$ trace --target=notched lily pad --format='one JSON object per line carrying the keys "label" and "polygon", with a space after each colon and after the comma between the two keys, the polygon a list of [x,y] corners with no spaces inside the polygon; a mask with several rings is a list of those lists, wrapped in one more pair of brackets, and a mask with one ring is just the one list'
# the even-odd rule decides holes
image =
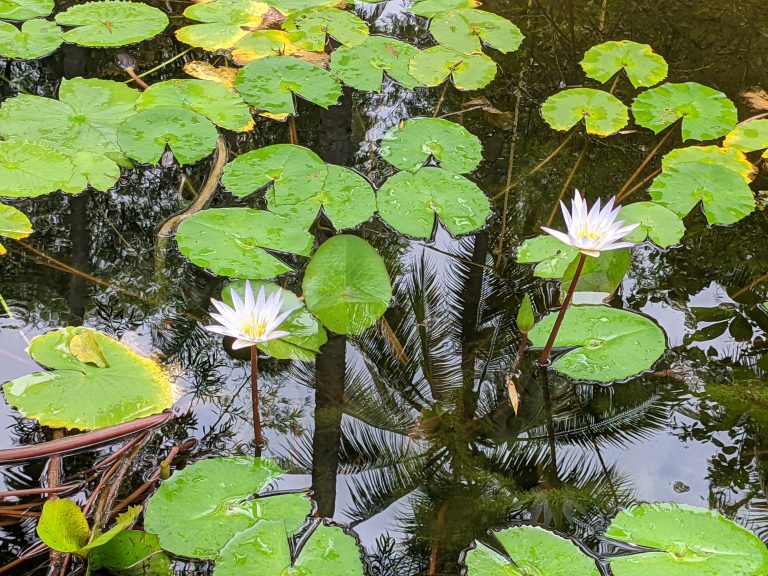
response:
{"label": "notched lily pad", "polygon": [[624,221],[627,226],[638,222],[638,227],[627,235],[625,239],[631,242],[640,243],[649,239],[661,248],[666,248],[679,243],[685,232],[685,225],[678,215],[661,205],[651,202],[636,202],[622,207],[618,219]]}
{"label": "notched lily pad", "polygon": [[517,254],[517,262],[523,264],[530,264],[535,263],[534,276],[550,279],[557,279],[561,278],[569,266],[579,254],[578,250],[549,235],[540,235],[526,240],[521,244]]}
{"label": "notched lily pad", "polygon": [[735,127],[732,131],[728,133],[723,143],[724,147],[745,152],[750,152],[764,149],[763,158],[768,157],[768,119],[757,119],[748,121]]}
{"label": "notched lily pad", "polygon": [[452,10],[469,9],[478,7],[482,4],[477,0],[417,0],[409,9],[411,13],[428,18],[430,18],[440,13]]}
{"label": "notched lily pad", "polygon": [[356,46],[365,42],[369,34],[368,26],[365,21],[350,12],[330,7],[320,7],[307,9],[290,14],[283,23],[283,29],[292,33],[291,37],[294,43],[309,51],[320,52],[325,49],[326,35],[334,39],[343,46]]}
{"label": "notched lily pad", "polygon": [[663,170],[669,170],[686,163],[700,163],[717,165],[730,170],[740,175],[746,183],[750,183],[757,174],[757,169],[746,157],[744,153],[732,148],[724,148],[716,146],[689,146],[689,147],[673,149],[662,158],[662,166]]}
{"label": "notched lily pad", "polygon": [[63,188],[71,178],[74,171],[74,167],[71,160],[58,151],[43,144],[11,140],[2,140],[0,144],[0,197],[34,197],[46,194]]}
{"label": "notched lily pad", "polygon": [[436,14],[431,20],[429,29],[431,34],[439,44],[449,47],[459,52],[467,54],[482,52],[482,44],[492,47],[503,53],[515,52],[523,41],[524,36],[518,27],[507,19],[492,13],[477,9],[456,9]]}
{"label": "notched lily pad", "polygon": [[0,0],[0,19],[16,21],[23,21],[35,18],[42,18],[47,16],[52,12],[55,7],[55,0]]}
{"label": "notched lily pad", "polygon": [[[0,203],[0,237],[15,239],[21,239],[29,236],[33,231],[31,223],[24,213],[11,206]],[[0,255],[4,255],[7,251],[4,246],[0,243]]]}
{"label": "notched lily pad", "polygon": [[347,47],[343,46],[333,51],[330,66],[331,72],[345,84],[359,90],[374,92],[381,91],[384,71],[394,80],[406,88],[413,89],[422,84],[409,73],[409,62],[420,52],[418,48],[396,39],[382,36],[371,36],[363,43],[354,47]]}
{"label": "notched lily pad", "polygon": [[13,25],[5,22],[0,22],[0,56],[8,58],[31,60],[41,58],[50,54],[58,49],[62,42],[61,29],[53,23],[42,19],[33,19],[23,23],[20,29]]}
{"label": "notched lily pad", "polygon": [[635,88],[652,86],[667,78],[668,66],[664,58],[658,54],[648,45],[626,40],[621,41],[610,41],[599,44],[591,48],[586,52],[581,64],[586,75],[602,83],[606,82],[618,72],[623,69],[631,83]]}
{"label": "notched lily pad", "polygon": [[36,372],[5,383],[3,389],[9,404],[17,408],[25,417],[37,419],[41,425],[57,428],[92,430],[114,425],[161,412],[173,404],[171,383],[158,364],[152,360],[139,356],[122,344],[95,330],[82,327],[66,327],[32,338],[28,351],[33,360],[51,370],[43,372]]}
{"label": "notched lily pad", "polygon": [[588,88],[574,88],[564,90],[549,97],[542,106],[542,114],[545,120],[552,128],[562,131],[567,131],[583,120],[585,124],[587,133],[605,136],[615,133],[624,128],[628,122],[628,111],[626,106],[614,96],[605,91]]}
{"label": "notched lily pad", "polygon": [[410,75],[425,86],[436,86],[442,84],[447,78],[452,78],[454,85],[461,90],[477,90],[483,88],[495,78],[497,71],[497,67],[494,61],[484,54],[464,54],[447,47],[439,45],[423,50],[412,58],[409,64],[409,71]]}
{"label": "notched lily pad", "polygon": [[184,17],[201,23],[182,27],[175,32],[177,39],[184,43],[210,51],[232,48],[240,40],[255,30],[262,28],[271,14],[270,5],[254,0],[214,0],[210,2],[192,4],[184,10]]}
{"label": "notched lily pad", "polygon": [[[231,53],[231,57],[237,65],[242,66],[259,59],[271,56],[291,56],[323,68],[327,67],[331,57],[323,51],[316,52],[308,50],[297,43],[297,38],[301,33],[290,33],[283,30],[256,30],[238,41]],[[237,69],[229,68],[236,76]]]}

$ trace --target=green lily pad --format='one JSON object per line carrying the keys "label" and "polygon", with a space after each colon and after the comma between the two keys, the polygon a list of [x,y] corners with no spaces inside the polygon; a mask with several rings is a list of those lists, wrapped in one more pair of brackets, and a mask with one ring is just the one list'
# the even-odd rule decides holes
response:
{"label": "green lily pad", "polygon": [[216,147],[218,136],[217,130],[207,118],[190,110],[183,108],[162,107],[148,109],[137,113],[121,125],[118,131],[118,142],[123,151],[132,158],[140,162],[154,165],[158,164],[167,146],[181,165],[194,163],[210,155]]}
{"label": "green lily pad", "polygon": [[760,150],[765,150],[762,156],[764,158],[768,157],[768,119],[757,119],[748,121],[735,127],[732,131],[728,133],[723,143],[724,147],[745,152],[750,152]]}
{"label": "green lily pad", "polygon": [[171,562],[160,546],[158,536],[137,530],[124,530],[115,535],[110,541],[93,550],[88,556],[88,567],[90,571],[102,570],[123,576],[172,576]]}
{"label": "green lily pad", "polygon": [[685,83],[666,83],[641,93],[633,102],[632,111],[636,121],[639,125],[658,133],[678,120],[682,118],[682,132],[683,140],[695,139],[701,141],[716,139],[726,134],[735,127],[737,120],[736,105],[721,92],[694,82]]}
{"label": "green lily pad", "polygon": [[459,124],[438,118],[417,118],[408,120],[388,131],[382,138],[380,153],[385,160],[399,169],[416,172],[433,156],[443,169],[457,173],[467,173],[475,169],[482,159],[482,147],[479,139]]}
{"label": "green lily pad", "polygon": [[168,18],[165,13],[158,9],[143,3],[123,0],[104,0],[77,4],[55,16],[56,24],[73,28],[63,34],[63,39],[68,42],[90,47],[116,47],[136,43],[153,37],[165,30],[169,23]]}
{"label": "green lily pad", "polygon": [[318,525],[298,552],[297,558],[293,561],[285,529],[282,523],[274,521],[270,522],[263,521],[239,533],[222,549],[220,557],[216,562],[213,576],[238,576],[244,573],[260,574],[258,576],[282,576],[287,574],[349,576],[364,576],[365,572],[359,547],[355,538],[343,531],[340,527],[323,524]]}
{"label": "green lily pad", "polygon": [[[29,236],[33,231],[31,223],[24,213],[11,206],[0,203],[0,236],[13,239],[21,239]],[[0,255],[4,255],[7,251],[4,246],[0,243]]]}
{"label": "green lily pad", "polygon": [[490,532],[501,545],[508,558],[476,540],[463,557],[463,563],[467,571],[465,576],[524,576],[528,574],[539,574],[551,576],[599,576],[600,574],[594,559],[590,558],[571,541],[539,527],[529,526],[518,526]]}
{"label": "green lily pad", "polygon": [[222,50],[234,47],[237,42],[255,30],[263,27],[264,18],[270,11],[270,5],[254,0],[215,0],[211,2],[193,4],[185,9],[184,16],[188,19],[203,23],[182,27],[175,32],[177,39],[184,43],[210,51]]}
{"label": "green lily pad", "polygon": [[[592,381],[606,383],[624,380],[649,369],[664,352],[666,343],[663,331],[652,321],[644,316],[627,311],[603,306],[573,306],[568,309],[555,341],[554,347],[577,347],[559,356],[552,365],[554,369],[576,380]],[[552,312],[541,320],[528,335],[533,346],[541,347],[547,342],[558,312]]]}
{"label": "green lily pad", "polygon": [[381,91],[384,71],[394,80],[406,88],[413,89],[422,84],[409,74],[409,66],[410,60],[420,53],[419,49],[409,44],[393,38],[382,36],[369,36],[364,43],[354,47],[343,46],[333,51],[331,56],[330,71],[345,84],[359,90],[375,92]]}
{"label": "green lily pad", "polygon": [[661,248],[666,248],[679,243],[685,232],[685,226],[680,217],[670,210],[658,204],[651,202],[635,202],[621,208],[618,219],[624,221],[627,226],[638,222],[639,226],[625,237],[627,241],[639,243],[649,239]]}
{"label": "green lily pad", "polygon": [[580,64],[587,76],[600,82],[605,83],[618,72],[623,69],[631,83],[635,88],[652,86],[667,78],[668,66],[664,58],[658,54],[648,45],[626,40],[620,41],[610,41],[599,44],[589,49]]}
{"label": "green lily pad", "polygon": [[251,498],[285,473],[272,459],[231,456],[201,460],[175,473],[167,480],[163,481],[158,489],[149,499],[145,513],[145,530],[158,536],[163,549],[181,556],[212,560],[236,534],[253,526],[263,524],[270,520],[279,520],[284,532],[293,533],[301,526],[313,508],[305,492],[273,495],[263,494],[256,498]]}
{"label": "green lily pad", "polygon": [[274,8],[284,15],[289,15],[295,12],[313,8],[334,7],[342,7],[346,4],[344,0],[270,0],[270,6]]}
{"label": "green lily pad", "polygon": [[[573,297],[573,304],[592,303],[601,303],[609,299],[621,285],[624,277],[631,265],[630,249],[621,249],[604,252],[598,257],[587,257]],[[575,258],[563,273],[561,291],[561,301],[569,289],[579,261]]]}
{"label": "green lily pad", "polygon": [[283,23],[283,29],[292,33],[292,39],[298,45],[307,50],[320,52],[325,49],[326,35],[331,37],[344,46],[356,46],[365,42],[369,34],[368,26],[366,22],[350,12],[330,7],[318,7],[303,10],[290,14]]}
{"label": "green lily pad", "polygon": [[425,49],[411,59],[409,65],[409,71],[410,75],[425,86],[438,86],[450,77],[453,81],[455,87],[461,90],[477,90],[486,86],[496,77],[497,67],[494,61],[484,54],[464,54],[447,47],[439,45]]}
{"label": "green lily pad", "polygon": [[[320,347],[327,342],[327,334],[317,320],[308,310],[304,304],[293,292],[284,289],[273,283],[255,281],[250,283],[253,291],[257,294],[263,286],[266,298],[278,291],[283,302],[280,312],[290,309],[295,310],[277,329],[289,332],[288,336],[256,345],[259,349],[270,356],[280,359],[290,359],[302,361],[312,361],[320,351]],[[233,306],[231,290],[235,290],[243,299],[245,295],[245,280],[238,280],[227,285],[222,291],[222,301]]]}
{"label": "green lily pad", "polygon": [[272,188],[268,195],[270,210],[281,210],[283,206],[288,207],[309,199],[322,193],[328,170],[324,161],[312,151],[300,146],[288,144],[276,144],[251,151],[241,155],[226,165],[222,178],[222,183],[226,189],[238,198],[244,198],[272,183]]}
{"label": "green lily pad", "polygon": [[0,144],[0,197],[34,197],[46,194],[60,189],[65,186],[72,176],[74,167],[70,159],[54,149],[39,143],[8,140],[2,140]]}
{"label": "green lily pad", "polygon": [[248,107],[237,93],[218,82],[207,80],[181,79],[174,79],[153,84],[141,94],[137,102],[138,111],[160,107],[175,107],[184,108],[206,117],[215,124],[223,128],[237,132],[250,131],[255,126]]}
{"label": "green lily pad", "polygon": [[62,43],[61,30],[58,26],[46,20],[34,19],[23,23],[20,30],[13,25],[5,22],[0,22],[0,56],[8,58],[23,59],[27,60],[40,58],[48,55],[57,50]]}
{"label": "green lily pad", "polygon": [[523,264],[530,264],[535,263],[534,276],[550,279],[561,279],[569,266],[579,254],[578,250],[549,235],[540,235],[524,241],[518,250],[516,262]]}
{"label": "green lily pad", "polygon": [[477,0],[417,0],[409,9],[411,13],[424,17],[430,18],[438,14],[451,10],[469,9],[478,7],[481,3]]}
{"label": "green lily pad", "polygon": [[93,430],[126,422],[161,412],[173,404],[171,383],[158,364],[152,360],[139,356],[122,344],[95,330],[82,327],[66,327],[32,338],[28,351],[32,359],[51,370],[29,374],[5,383],[2,388],[9,404],[17,408],[25,417],[37,419],[41,425],[58,428]]}
{"label": "green lily pad", "polygon": [[[376,211],[376,197],[370,182],[353,170],[341,166],[327,165],[327,174],[320,193],[293,204],[278,203],[269,205],[270,210],[293,220],[300,221],[307,229],[312,225],[321,209],[337,230],[354,228],[370,219]],[[269,195],[269,202],[276,201],[276,195]]]}
{"label": "green lily pad", "polygon": [[[239,41],[231,52],[232,60],[238,65],[243,66],[255,60],[270,56],[276,56],[280,55],[291,56],[325,67],[329,57],[324,51],[314,52],[308,50],[297,44],[297,38],[301,37],[302,33],[288,32],[283,30],[266,29],[254,31]],[[236,74],[237,70],[231,69]]]}
{"label": "green lily pad", "polygon": [[446,229],[455,237],[475,231],[483,227],[491,212],[488,198],[473,182],[462,176],[439,168],[427,167],[415,173],[400,172],[388,178],[378,193],[378,206],[380,216],[397,231],[415,238],[431,238],[435,225],[435,216],[439,217]]}
{"label": "green lily pad", "polygon": [[249,63],[238,72],[235,82],[235,87],[245,100],[259,110],[274,114],[295,114],[294,93],[299,96],[324,108],[334,105],[342,94],[339,82],[328,71],[298,59],[287,56],[270,56]]}
{"label": "green lily pad", "polygon": [[732,224],[752,213],[756,207],[755,198],[750,188],[740,174],[720,165],[701,162],[680,163],[669,169],[663,171],[653,182],[648,190],[654,202],[666,207],[682,218],[701,202],[708,224]]}
{"label": "green lily pad", "polygon": [[750,183],[757,174],[757,169],[746,157],[744,153],[735,149],[711,146],[695,146],[673,149],[662,158],[662,170],[669,170],[685,163],[703,163],[714,164],[730,170],[740,175],[746,183]]}
{"label": "green lily pad", "polygon": [[554,129],[562,131],[567,131],[583,120],[585,124],[587,133],[602,136],[607,136],[615,133],[624,128],[628,122],[628,114],[627,107],[613,95],[603,91],[589,88],[573,88],[564,90],[551,96],[544,102],[541,111],[546,122]]}
{"label": "green lily pad", "polygon": [[482,44],[492,47],[503,53],[515,52],[523,41],[524,36],[518,27],[507,19],[495,14],[481,10],[471,9],[455,9],[437,14],[431,19],[429,29],[431,34],[438,43],[465,54],[478,53],[482,52]]}
{"label": "green lily pad", "polygon": [[0,19],[16,21],[23,21],[35,18],[41,18],[49,15],[55,7],[55,0],[0,0]]}
{"label": "green lily pad", "polygon": [[181,253],[197,265],[222,276],[241,278],[271,279],[292,270],[290,266],[270,254],[266,250],[309,256],[315,239],[298,223],[269,212],[244,208],[218,208],[200,211],[185,219],[179,226],[176,238]]}
{"label": "green lily pad", "polygon": [[319,247],[306,269],[302,285],[305,301],[309,310],[331,330],[339,334],[360,334],[375,323],[388,308],[392,295],[389,275],[381,256],[365,241],[355,236],[347,235],[338,235],[329,239]]}
{"label": "green lily pad", "polygon": [[636,505],[618,513],[606,532],[606,537],[656,550],[611,558],[610,563],[614,576],[718,576],[722,575],[739,576],[755,576],[768,574],[768,551],[764,543],[754,534],[714,511],[675,503],[661,503]]}

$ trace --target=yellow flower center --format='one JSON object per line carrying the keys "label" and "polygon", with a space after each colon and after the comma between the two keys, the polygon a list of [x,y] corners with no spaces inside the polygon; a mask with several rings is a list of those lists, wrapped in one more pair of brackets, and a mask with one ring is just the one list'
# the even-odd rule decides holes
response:
{"label": "yellow flower center", "polygon": [[266,322],[262,321],[252,321],[250,322],[245,322],[242,327],[242,331],[248,338],[255,339],[260,339],[263,337],[266,330]]}
{"label": "yellow flower center", "polygon": [[578,237],[582,238],[586,238],[592,240],[594,240],[601,237],[601,233],[595,230],[590,229],[585,227],[580,230]]}

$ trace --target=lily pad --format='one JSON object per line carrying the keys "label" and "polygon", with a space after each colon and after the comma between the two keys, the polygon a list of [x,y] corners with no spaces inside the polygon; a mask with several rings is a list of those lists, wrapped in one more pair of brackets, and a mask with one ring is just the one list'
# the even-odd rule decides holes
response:
{"label": "lily pad", "polygon": [[248,107],[236,92],[217,82],[204,80],[174,79],[153,84],[142,93],[137,102],[138,109],[143,110],[159,107],[176,107],[188,109],[207,118],[216,125],[226,129],[238,132],[249,131],[253,129],[254,123]]}
{"label": "lily pad", "polygon": [[269,520],[280,520],[284,532],[293,533],[301,526],[313,508],[305,492],[275,495],[262,494],[256,499],[251,498],[285,473],[272,459],[232,456],[201,460],[177,472],[163,482],[149,500],[145,513],[145,530],[158,535],[163,548],[171,553],[192,558],[213,559],[236,534],[254,525],[260,525]]}
{"label": "lily pad", "polygon": [[417,0],[409,9],[411,13],[424,17],[430,18],[440,13],[452,10],[469,9],[478,7],[482,4],[477,0]]}
{"label": "lily pad", "polygon": [[561,278],[570,265],[579,254],[578,250],[549,235],[540,235],[523,241],[517,253],[517,262],[523,264],[537,263],[534,269],[534,276],[550,279],[557,279]]}
{"label": "lily pad", "polygon": [[682,218],[701,202],[708,224],[732,224],[752,213],[756,207],[755,198],[750,188],[740,174],[720,165],[701,162],[680,163],[669,169],[663,171],[653,182],[649,188],[649,192],[653,201],[669,209]]}
{"label": "lily pad", "polygon": [[400,172],[390,177],[378,192],[378,206],[380,216],[397,231],[415,238],[431,238],[435,225],[435,216],[439,217],[444,226],[452,235],[457,236],[475,231],[483,227],[491,212],[488,198],[473,182],[464,177],[439,168],[427,167],[415,173]]}
{"label": "lily pad", "polygon": [[172,405],[173,400],[170,381],[156,362],[133,353],[129,348],[98,331],[82,327],[67,327],[34,337],[27,350],[32,359],[50,370],[33,373],[5,383],[2,388],[9,404],[17,408],[25,417],[37,419],[41,425],[58,428],[93,430],[126,422],[161,412]]}
{"label": "lily pad", "polygon": [[[310,313],[304,304],[293,292],[284,289],[273,283],[255,281],[250,283],[253,290],[257,294],[263,286],[266,298],[279,291],[283,303],[280,312],[290,309],[295,310],[277,329],[289,332],[288,336],[256,345],[259,349],[270,356],[280,359],[290,359],[302,361],[312,361],[320,351],[320,347],[327,342],[327,336],[325,331],[314,316]],[[245,280],[238,280],[227,285],[222,291],[222,300],[232,306],[231,290],[235,290],[243,299],[245,295]]]}
{"label": "lily pad", "polygon": [[293,33],[292,38],[295,43],[307,50],[318,52],[325,50],[326,35],[331,37],[344,46],[356,46],[365,42],[369,34],[368,26],[365,21],[350,12],[330,7],[317,7],[303,10],[290,14],[283,23],[283,29]]}
{"label": "lily pad", "polygon": [[652,86],[667,78],[668,66],[664,58],[658,54],[648,45],[626,40],[620,41],[610,41],[599,44],[589,49],[580,64],[587,76],[600,82],[605,83],[618,72],[623,69],[631,83],[635,88]]}
{"label": "lily pad", "polygon": [[328,71],[298,59],[287,56],[272,56],[260,59],[248,64],[239,71],[235,83],[235,87],[245,100],[259,110],[274,114],[295,114],[294,94],[325,108],[334,105],[342,94],[339,82]]}
{"label": "lily pad", "polygon": [[624,221],[627,226],[638,222],[639,226],[624,238],[630,242],[639,243],[649,239],[660,247],[666,248],[679,243],[685,232],[685,226],[680,217],[670,210],[658,204],[651,202],[635,202],[621,208],[618,219]]}
{"label": "lily pad", "polygon": [[333,7],[344,7],[346,4],[345,0],[270,0],[270,5],[284,15],[288,15],[296,12],[314,8]]}
{"label": "lily pad", "polygon": [[494,61],[484,54],[463,54],[446,46],[437,45],[422,51],[411,59],[409,65],[409,71],[410,75],[425,86],[436,86],[441,84],[450,77],[453,81],[455,87],[461,90],[477,90],[483,88],[495,78],[497,71],[497,67]]}
{"label": "lily pad", "polygon": [[[598,257],[588,257],[583,267],[573,298],[573,304],[592,303],[600,303],[609,299],[621,285],[624,277],[631,265],[630,251],[626,249],[606,251]],[[561,291],[561,301],[570,287],[579,260],[574,259],[563,273]]]}
{"label": "lily pad", "polygon": [[717,146],[711,145],[709,146],[693,146],[674,149],[667,153],[662,160],[662,169],[668,170],[685,163],[703,163],[714,164],[730,170],[740,175],[746,183],[750,183],[757,174],[757,169],[746,157],[744,153],[732,148],[724,148]]}
{"label": "lily pad", "polygon": [[768,551],[764,543],[754,534],[714,511],[675,503],[661,503],[636,505],[618,513],[606,532],[606,537],[654,550],[609,559],[614,576],[704,576],[709,575],[754,576],[768,574]]}
{"label": "lily pad", "polygon": [[[664,352],[666,343],[664,333],[652,320],[636,313],[604,306],[573,306],[568,309],[554,344],[555,347],[574,347],[576,348],[559,356],[551,366],[557,371],[576,380],[591,381],[606,383],[623,380],[649,369]],[[541,320],[529,334],[532,345],[540,347],[547,341],[558,313],[552,312]]]}
{"label": "lily pad", "polygon": [[216,147],[218,136],[217,130],[207,118],[193,111],[183,108],[161,107],[163,108],[152,108],[139,112],[128,119],[118,130],[118,142],[123,151],[137,161],[154,165],[158,164],[167,147],[171,150],[179,164],[192,164],[210,155]]}
{"label": "lily pad", "polygon": [[23,21],[47,16],[53,11],[55,4],[55,0],[0,0],[0,19],[16,21]]}
{"label": "lily pad", "polygon": [[388,308],[392,295],[389,275],[381,256],[364,240],[352,235],[336,235],[321,245],[306,268],[302,286],[307,308],[331,330],[339,334],[360,334],[375,323]]}
{"label": "lily pad", "polygon": [[[31,223],[24,213],[11,206],[0,203],[0,237],[15,239],[21,239],[29,236],[33,231]],[[0,255],[4,255],[7,251],[4,246],[0,243]]]}
{"label": "lily pad", "polygon": [[270,254],[266,250],[309,256],[315,239],[298,223],[269,212],[244,208],[218,208],[200,211],[185,219],[179,226],[176,238],[181,253],[195,264],[222,276],[241,278],[271,279],[292,270],[290,266]]}
{"label": "lily pad", "polygon": [[68,42],[90,47],[114,47],[137,43],[155,36],[164,30],[170,23],[165,13],[158,9],[143,3],[123,0],[104,0],[77,4],[55,16],[56,24],[73,28],[63,34],[63,39]]}
{"label": "lily pad", "polygon": [[157,576],[172,576],[171,562],[160,546],[158,536],[137,530],[124,530],[119,533],[107,543],[93,550],[88,557],[88,567],[90,571],[102,570],[123,576],[138,576],[142,575]]}
{"label": "lily pad", "polygon": [[39,19],[33,19],[23,23],[20,30],[13,25],[5,22],[0,22],[0,56],[8,58],[23,59],[27,60],[41,58],[50,54],[59,48],[62,42],[61,29],[50,21]]}
{"label": "lily pad", "polygon": [[239,533],[222,549],[220,558],[216,562],[213,576],[238,576],[244,573],[260,574],[258,576],[281,576],[289,574],[348,576],[364,576],[365,572],[359,547],[355,538],[343,531],[340,527],[323,524],[317,526],[298,552],[296,559],[292,560],[290,548],[284,526],[280,521],[263,521]]}
{"label": "lily pad", "polygon": [[179,29],[175,33],[178,40],[184,43],[210,51],[226,49],[234,47],[237,42],[255,30],[263,27],[271,9],[268,4],[254,0],[214,0],[210,2],[193,4],[185,9],[184,16],[188,19],[203,23],[186,26]]}
{"label": "lily pad", "polygon": [[682,132],[683,140],[695,139],[700,141],[713,140],[725,135],[735,127],[737,120],[736,105],[721,92],[694,82],[685,83],[666,83],[641,93],[633,102],[632,111],[636,121],[639,125],[658,133],[682,118]]}
{"label": "lily pad", "polygon": [[333,51],[330,66],[331,72],[345,84],[359,90],[374,92],[381,91],[384,71],[394,80],[406,88],[413,89],[422,84],[409,73],[409,62],[420,52],[418,48],[396,39],[383,36],[371,36],[363,43],[354,47],[343,46]]}
{"label": "lily pad", "polygon": [[544,103],[541,110],[545,120],[552,128],[562,131],[567,131],[583,120],[585,124],[587,133],[602,136],[607,136],[617,132],[625,127],[628,122],[628,111],[626,106],[613,95],[603,91],[589,88],[573,88],[564,90],[549,97]]}
{"label": "lily pad", "polygon": [[728,133],[723,143],[724,147],[745,152],[750,152],[760,150],[765,150],[762,156],[764,158],[768,157],[768,119],[757,119],[748,121],[735,127],[732,131]]}
{"label": "lily pad", "polygon": [[330,56],[323,51],[315,52],[308,50],[295,42],[300,33],[290,33],[283,30],[256,30],[238,41],[231,53],[233,61],[238,65],[243,66],[251,62],[265,57],[282,55],[295,57],[321,67],[327,67]]}
{"label": "lily pad", "polygon": [[545,574],[551,576],[599,576],[600,574],[594,559],[590,558],[571,541],[539,527],[529,526],[518,526],[490,532],[501,545],[508,557],[501,554],[481,542],[475,541],[462,558],[467,571],[465,576],[490,576],[494,575],[524,576],[528,574]]}
{"label": "lily pad", "polygon": [[380,153],[385,160],[399,169],[416,172],[432,157],[438,161],[443,169],[457,173],[467,173],[475,169],[482,159],[482,147],[479,139],[459,124],[438,118],[417,118],[408,120],[388,131],[382,138]]}
{"label": "lily pad", "polygon": [[0,197],[34,197],[46,194],[63,188],[71,178],[74,170],[71,160],[56,150],[45,145],[37,143],[9,140],[2,140],[0,144]]}
{"label": "lily pad", "polygon": [[518,27],[507,19],[495,14],[481,10],[469,8],[450,10],[437,14],[431,19],[429,29],[431,34],[438,43],[465,54],[478,53],[482,52],[482,44],[488,45],[503,53],[515,52],[523,41],[524,36]]}

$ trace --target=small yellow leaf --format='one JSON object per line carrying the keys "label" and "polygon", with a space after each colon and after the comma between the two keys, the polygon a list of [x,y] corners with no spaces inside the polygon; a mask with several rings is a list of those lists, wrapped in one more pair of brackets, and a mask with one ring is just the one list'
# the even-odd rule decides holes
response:
{"label": "small yellow leaf", "polygon": [[518,414],[520,399],[518,392],[516,388],[516,384],[514,376],[508,375],[506,379],[507,390],[510,403],[515,415]]}
{"label": "small yellow leaf", "polygon": [[237,69],[228,67],[217,67],[202,61],[192,61],[185,64],[183,68],[185,73],[197,79],[215,81],[225,85],[231,89],[234,85],[234,81],[237,74]]}
{"label": "small yellow leaf", "polygon": [[93,332],[87,331],[73,335],[69,343],[69,349],[72,355],[81,362],[93,364],[101,368],[107,368],[109,364],[104,355],[102,347],[96,339]]}

